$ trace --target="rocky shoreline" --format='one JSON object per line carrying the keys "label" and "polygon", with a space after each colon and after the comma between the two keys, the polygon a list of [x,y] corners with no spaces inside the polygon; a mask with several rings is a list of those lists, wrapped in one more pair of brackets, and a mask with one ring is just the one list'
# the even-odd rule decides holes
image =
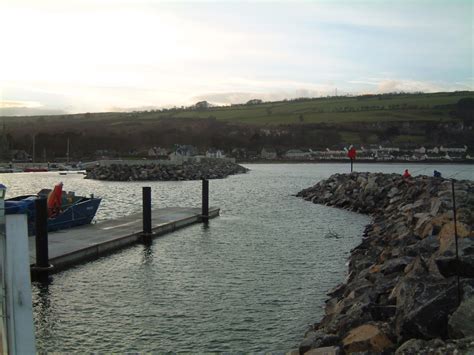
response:
{"label": "rocky shoreline", "polygon": [[86,179],[91,179],[113,181],[176,181],[187,180],[214,179],[224,178],[230,175],[237,174],[246,173],[248,169],[229,161],[221,159],[201,159],[199,162],[191,161],[180,164],[148,164],[136,165],[114,164],[107,166],[97,166],[87,170]]}
{"label": "rocky shoreline", "polygon": [[[346,281],[329,292],[325,307],[325,316],[309,330],[299,348],[299,353],[330,354],[362,352],[408,354],[428,353],[433,354],[453,354],[474,352],[474,233],[472,229],[474,218],[474,181],[455,181],[459,262],[457,272],[453,214],[452,186],[450,180],[422,176],[405,179],[397,174],[367,173],[335,174],[328,179],[298,193],[299,197],[312,202],[346,209],[371,215],[374,221],[365,228],[361,244],[352,250],[349,260],[349,273]],[[456,281],[459,273],[459,289]]]}

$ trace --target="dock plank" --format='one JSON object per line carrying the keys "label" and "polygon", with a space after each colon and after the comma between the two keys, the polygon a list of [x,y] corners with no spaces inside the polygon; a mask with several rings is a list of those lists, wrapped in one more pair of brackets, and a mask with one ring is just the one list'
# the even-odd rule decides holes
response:
{"label": "dock plank", "polygon": [[[141,212],[131,215],[94,224],[48,233],[49,249],[49,259],[55,271],[62,270],[88,260],[100,257],[113,251],[135,243],[140,239],[143,225]],[[152,210],[152,227],[153,237],[158,236],[201,221],[201,208],[194,208],[172,207]],[[36,255],[35,237],[29,237],[30,263],[33,267],[36,261]],[[212,206],[209,210],[209,217],[213,218],[219,215],[220,209]]]}

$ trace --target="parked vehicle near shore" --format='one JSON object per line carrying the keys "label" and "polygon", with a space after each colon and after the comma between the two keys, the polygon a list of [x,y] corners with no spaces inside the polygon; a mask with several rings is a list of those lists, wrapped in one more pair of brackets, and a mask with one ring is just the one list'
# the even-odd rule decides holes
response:
{"label": "parked vehicle near shore", "polygon": [[23,170],[25,172],[47,172],[48,170],[47,168],[35,167],[28,167]]}

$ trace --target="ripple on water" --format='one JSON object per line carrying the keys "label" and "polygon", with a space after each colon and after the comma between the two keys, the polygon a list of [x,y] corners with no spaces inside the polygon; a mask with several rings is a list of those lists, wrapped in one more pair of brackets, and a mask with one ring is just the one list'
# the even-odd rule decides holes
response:
{"label": "ripple on water", "polygon": [[[248,352],[288,350],[296,347],[301,340],[308,324],[315,323],[322,315],[326,291],[345,279],[347,251],[359,243],[363,227],[369,222],[369,218],[349,212],[312,204],[291,195],[336,172],[346,171],[348,166],[340,164],[308,164],[270,165],[248,165],[253,170],[248,174],[210,182],[210,204],[221,207],[221,217],[211,220],[209,228],[195,225],[156,239],[151,246],[137,245],[53,276],[49,285],[33,284],[33,299],[38,351],[80,352],[171,351],[209,352],[242,351]],[[79,175],[59,176],[55,173],[38,174],[5,174],[1,176],[10,196],[29,193],[51,186],[62,180],[67,190],[74,190],[79,194],[94,194],[104,199],[96,217],[99,221],[141,211],[141,187],[145,184],[138,182],[108,182],[85,180]],[[201,183],[197,181],[184,182],[146,182],[152,188],[153,206],[200,206]],[[402,167],[395,165],[368,165],[363,168],[371,171],[400,172]],[[426,166],[430,174],[433,166]],[[338,238],[327,238],[328,233]],[[413,171],[421,167],[408,167]]]}

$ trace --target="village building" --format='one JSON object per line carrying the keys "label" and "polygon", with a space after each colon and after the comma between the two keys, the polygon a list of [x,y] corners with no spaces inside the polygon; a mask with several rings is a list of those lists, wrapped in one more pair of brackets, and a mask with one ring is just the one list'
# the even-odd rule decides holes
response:
{"label": "village building", "polygon": [[272,148],[265,147],[263,148],[262,149],[260,155],[262,159],[266,159],[270,160],[277,159],[277,152]]}
{"label": "village building", "polygon": [[198,151],[196,147],[189,145],[177,145],[174,152],[173,152],[168,155],[169,159],[176,162],[180,162],[188,160],[192,157],[198,154]]}
{"label": "village building", "polygon": [[317,159],[328,160],[340,159],[347,158],[347,152],[344,150],[332,150],[328,148],[324,149],[326,150],[320,151],[312,151],[311,154],[313,157]]}
{"label": "village building", "polygon": [[399,152],[400,150],[400,148],[398,147],[384,147],[380,145],[377,150],[377,152],[387,152],[385,153]]}
{"label": "village building", "polygon": [[290,149],[292,150],[288,150],[284,155],[285,158],[290,159],[307,159],[311,157],[311,153],[309,152],[302,151],[297,149]]}
{"label": "village building", "polygon": [[211,148],[206,151],[206,158],[225,158],[225,155],[223,151],[218,149]]}
{"label": "village building", "polygon": [[169,151],[167,149],[158,147],[153,147],[149,149],[147,154],[148,154],[149,157],[160,158],[168,158]]}
{"label": "village building", "polygon": [[468,148],[466,147],[468,146],[460,147],[445,147],[441,146],[439,150],[440,152],[451,153],[466,153]]}
{"label": "village building", "polygon": [[30,154],[23,150],[11,150],[10,153],[10,160],[14,162],[31,162],[32,160],[32,158]]}

